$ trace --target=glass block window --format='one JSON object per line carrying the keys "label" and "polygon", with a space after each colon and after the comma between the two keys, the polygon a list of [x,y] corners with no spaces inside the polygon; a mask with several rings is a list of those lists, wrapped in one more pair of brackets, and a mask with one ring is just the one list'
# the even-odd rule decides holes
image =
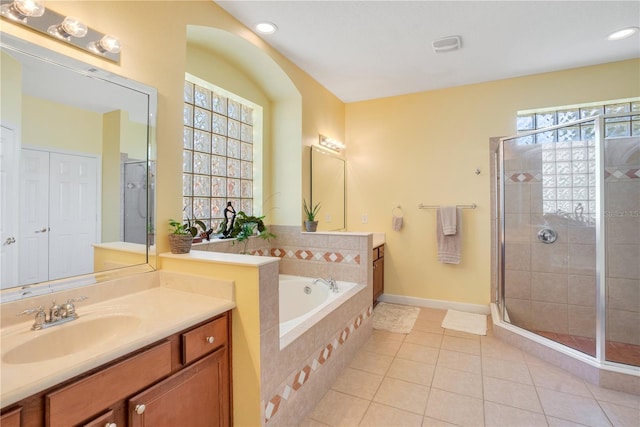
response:
{"label": "glass block window", "polygon": [[231,202],[236,211],[243,211],[248,215],[253,215],[254,207],[253,195],[254,173],[254,108],[246,101],[210,84],[205,85],[192,82],[187,75],[184,85],[183,136],[183,210],[185,218],[197,218],[216,231],[224,218],[224,212],[227,202]]}
{"label": "glass block window", "polygon": [[605,119],[605,138],[640,136],[640,99],[622,102],[606,103],[599,105],[576,106],[536,112],[519,113],[516,122],[518,132],[538,130],[557,125],[568,125],[557,129],[540,132],[518,138],[518,144],[541,144],[542,152],[542,205],[543,213],[556,214],[567,214],[576,219],[588,221],[595,219],[595,129],[593,121],[577,125],[569,125],[576,120],[604,114],[632,113],[623,117]]}
{"label": "glass block window", "polygon": [[[605,119],[605,138],[640,136],[640,100],[629,100],[631,101],[605,103],[598,105],[590,104],[582,106],[575,106],[566,108],[560,107],[554,110],[545,109],[544,111],[534,112],[518,113],[516,123],[518,132],[532,131],[547,127],[569,123],[576,120],[605,114],[626,113],[638,113],[622,117]],[[525,144],[533,144],[541,142],[549,142],[557,136],[555,130],[540,134],[536,134],[536,138],[521,138],[519,142]],[[574,130],[587,137],[592,137],[594,130],[592,124],[584,124]]]}

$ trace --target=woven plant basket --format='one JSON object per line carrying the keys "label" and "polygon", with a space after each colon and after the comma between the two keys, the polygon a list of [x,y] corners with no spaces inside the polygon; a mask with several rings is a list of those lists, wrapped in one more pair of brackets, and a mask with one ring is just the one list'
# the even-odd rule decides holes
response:
{"label": "woven plant basket", "polygon": [[182,254],[189,253],[192,245],[193,238],[190,234],[186,235],[174,234],[169,234],[169,239],[170,249],[171,253],[178,254]]}

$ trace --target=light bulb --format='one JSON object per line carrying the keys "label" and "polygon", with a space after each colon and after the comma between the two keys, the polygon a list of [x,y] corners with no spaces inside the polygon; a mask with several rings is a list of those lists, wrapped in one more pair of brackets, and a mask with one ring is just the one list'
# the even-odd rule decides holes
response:
{"label": "light bulb", "polygon": [[120,41],[114,36],[108,34],[104,36],[98,41],[90,42],[87,47],[92,51],[99,54],[112,53],[112,54],[119,53],[121,49]]}
{"label": "light bulb", "polygon": [[26,23],[28,17],[39,17],[43,15],[45,11],[45,8],[42,2],[34,0],[15,0],[11,3],[0,6],[0,14],[12,20],[24,23]]}
{"label": "light bulb", "polygon": [[69,41],[71,36],[80,38],[85,36],[88,31],[88,27],[82,22],[78,19],[73,17],[66,17],[61,24],[57,25],[53,25],[48,28],[47,32],[55,37]]}

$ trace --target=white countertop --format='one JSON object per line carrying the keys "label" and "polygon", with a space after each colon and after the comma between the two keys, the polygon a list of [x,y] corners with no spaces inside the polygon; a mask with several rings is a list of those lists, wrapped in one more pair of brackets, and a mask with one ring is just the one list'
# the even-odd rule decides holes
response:
{"label": "white countertop", "polygon": [[[231,309],[235,307],[235,303],[230,299],[220,298],[163,287],[156,287],[146,290],[110,299],[90,305],[84,303],[77,308],[78,319],[65,324],[38,331],[29,330],[34,321],[32,316],[22,323],[2,328],[1,335],[1,386],[0,405],[4,407],[47,388],[109,362],[115,359]],[[34,338],[101,317],[107,315],[132,315],[139,318],[139,322],[130,329],[120,331],[113,336],[109,336],[96,345],[85,348],[72,354],[39,362],[14,364],[4,362],[5,355],[18,346]]]}

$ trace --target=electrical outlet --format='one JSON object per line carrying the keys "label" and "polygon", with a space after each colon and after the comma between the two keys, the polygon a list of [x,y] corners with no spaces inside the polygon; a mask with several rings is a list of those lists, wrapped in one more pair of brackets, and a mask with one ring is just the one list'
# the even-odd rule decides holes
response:
{"label": "electrical outlet", "polygon": [[362,222],[363,224],[367,224],[368,222],[368,215],[367,213],[363,213],[362,216]]}

